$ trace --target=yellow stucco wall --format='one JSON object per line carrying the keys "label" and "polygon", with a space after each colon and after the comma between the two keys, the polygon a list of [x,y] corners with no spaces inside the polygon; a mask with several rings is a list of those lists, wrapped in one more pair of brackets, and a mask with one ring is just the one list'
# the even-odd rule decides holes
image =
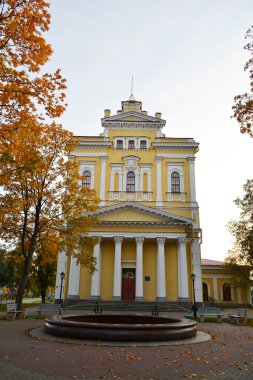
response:
{"label": "yellow stucco wall", "polygon": [[101,266],[101,279],[100,283],[101,291],[101,298],[104,299],[111,299],[113,294],[113,284],[114,262],[114,242],[111,240],[107,241],[103,241],[102,244]]}
{"label": "yellow stucco wall", "polygon": [[166,281],[166,287],[167,299],[170,301],[177,301],[178,295],[178,261],[177,246],[176,242],[172,242],[170,243],[166,243],[165,246],[165,259]]}
{"label": "yellow stucco wall", "polygon": [[143,258],[143,277],[148,276],[150,277],[150,281],[144,281],[143,292],[144,300],[151,301],[155,300],[156,298],[157,280],[157,259],[156,255],[157,247],[155,243],[156,242],[145,242],[144,240],[143,249],[144,253]]}

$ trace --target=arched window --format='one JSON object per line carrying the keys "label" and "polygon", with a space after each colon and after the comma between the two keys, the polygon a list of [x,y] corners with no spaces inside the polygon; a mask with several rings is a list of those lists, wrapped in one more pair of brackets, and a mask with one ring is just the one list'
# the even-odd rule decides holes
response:
{"label": "arched window", "polygon": [[129,172],[128,171],[127,176],[126,191],[129,192],[135,192],[135,173],[133,172]]}
{"label": "arched window", "polygon": [[180,193],[180,177],[178,172],[173,172],[171,175],[171,192],[174,193]]}
{"label": "arched window", "polygon": [[208,292],[208,287],[206,283],[202,283],[203,293],[203,299],[204,303],[206,300],[207,302],[209,297]]}
{"label": "arched window", "polygon": [[231,288],[230,284],[226,283],[225,282],[222,286],[223,301],[230,301],[232,300],[231,293]]}
{"label": "arched window", "polygon": [[82,180],[82,187],[86,188],[90,188],[91,186],[91,172],[87,170],[83,172],[83,176],[84,178]]}

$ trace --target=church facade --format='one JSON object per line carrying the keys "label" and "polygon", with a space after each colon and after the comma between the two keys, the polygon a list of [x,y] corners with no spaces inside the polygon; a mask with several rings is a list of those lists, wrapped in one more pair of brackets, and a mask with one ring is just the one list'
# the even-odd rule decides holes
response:
{"label": "church facade", "polygon": [[98,243],[94,246],[93,253],[97,261],[97,270],[91,276],[86,268],[76,264],[75,259],[61,252],[58,259],[56,291],[55,298],[60,299],[60,272],[66,273],[63,285],[64,298],[72,302],[87,299],[118,300],[169,301],[186,303],[193,301],[193,292],[191,274],[195,273],[195,298],[198,303],[203,303],[201,263],[201,233],[198,204],[196,199],[195,176],[195,157],[199,147],[193,138],[167,138],[162,131],[166,123],[158,112],[152,117],[142,110],[142,103],[131,96],[128,101],[121,101],[121,109],[113,116],[109,110],[105,110],[102,120],[103,132],[98,136],[78,136],[79,144],[75,147],[71,158],[79,162],[80,174],[84,176],[83,186],[95,189],[100,200],[100,207],[96,213],[99,223],[90,231],[90,235],[98,238]]}

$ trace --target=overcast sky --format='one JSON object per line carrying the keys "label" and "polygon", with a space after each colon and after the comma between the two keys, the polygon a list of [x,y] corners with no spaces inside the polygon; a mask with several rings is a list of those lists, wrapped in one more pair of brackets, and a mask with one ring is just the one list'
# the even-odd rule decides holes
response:
{"label": "overcast sky", "polygon": [[242,69],[249,55],[243,48],[245,32],[253,23],[253,0],[247,0],[114,0],[54,0],[51,7],[52,19],[51,29],[46,38],[53,46],[54,54],[46,70],[52,70],[60,67],[68,82],[68,109],[60,121],[64,127],[79,135],[97,135],[103,131],[100,122],[105,108],[111,108],[113,115],[120,107],[120,102],[130,97],[131,76],[134,75],[134,97],[143,102],[143,109],[152,115],[159,111],[167,122],[163,132],[170,137],[192,137],[201,144],[196,161],[197,198],[200,208],[201,225],[203,232],[202,257],[223,260],[231,246],[232,240],[226,228],[226,224],[229,220],[238,216],[238,211],[232,200],[242,195],[242,187],[246,180],[253,177],[253,139],[240,134],[238,125],[230,117],[232,113],[233,96],[249,90],[249,75]]}

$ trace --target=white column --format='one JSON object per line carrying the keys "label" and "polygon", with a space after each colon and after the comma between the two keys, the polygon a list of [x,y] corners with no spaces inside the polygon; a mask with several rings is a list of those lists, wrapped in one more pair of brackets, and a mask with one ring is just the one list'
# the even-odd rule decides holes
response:
{"label": "white column", "polygon": [[165,301],[166,299],[166,291],[165,272],[165,249],[164,251],[165,238],[157,238],[157,300],[160,301]]}
{"label": "white column", "polygon": [[200,247],[199,238],[194,238],[192,244],[192,272],[196,275],[194,287],[195,287],[195,298],[196,302],[201,303],[203,302],[202,280],[201,267],[201,260]]}
{"label": "white column", "polygon": [[135,299],[138,300],[142,300],[143,298],[143,245],[144,237],[136,237],[136,292]]}
{"label": "white column", "polygon": [[110,178],[110,192],[113,192],[114,190],[114,176],[115,174],[112,168]]}
{"label": "white column", "polygon": [[100,157],[101,161],[101,170],[100,187],[100,204],[102,207],[105,203],[105,188],[106,170],[106,162],[107,156],[102,156]]}
{"label": "white column", "polygon": [[178,300],[181,301],[189,301],[188,279],[187,261],[186,250],[186,238],[179,238],[178,241],[178,290],[179,288],[178,296]]}
{"label": "white column", "polygon": [[219,303],[220,301],[218,295],[218,289],[217,282],[217,278],[213,278],[213,283],[214,295],[214,299],[216,299]]}
{"label": "white column", "polygon": [[71,256],[70,270],[69,275],[68,297],[70,299],[79,299],[79,290],[80,272],[80,266],[79,262],[77,265],[77,260],[75,257]]}
{"label": "white column", "polygon": [[151,190],[151,173],[149,170],[148,175],[148,191],[150,194]]}
{"label": "white column", "polygon": [[122,299],[121,298],[121,276],[122,278],[121,269],[121,252],[123,237],[119,236],[118,237],[114,237],[115,245],[115,250],[114,269],[114,275],[113,294],[113,299],[118,300]]}
{"label": "white column", "polygon": [[190,185],[191,201],[192,203],[196,202],[196,194],[195,177],[195,157],[188,157],[189,167]]}
{"label": "white column", "polygon": [[93,256],[96,260],[96,271],[92,274],[91,285],[91,298],[96,298],[96,299],[100,297],[100,286],[101,266],[101,247],[100,242],[101,240],[100,237],[98,243],[94,246],[93,251]]}
{"label": "white column", "polygon": [[157,193],[156,206],[162,206],[162,169],[161,171],[162,165],[162,157],[156,157],[157,167],[157,176],[156,181],[157,179],[156,187]]}
{"label": "white column", "polygon": [[[61,251],[58,255],[57,268],[56,282],[55,293],[55,300],[60,300],[60,296],[61,280],[61,275],[60,277],[61,272],[65,273],[66,276],[66,255],[65,251]],[[64,293],[65,295],[64,289],[65,291],[65,280],[63,280],[62,283],[62,288],[61,299],[64,299]]]}

